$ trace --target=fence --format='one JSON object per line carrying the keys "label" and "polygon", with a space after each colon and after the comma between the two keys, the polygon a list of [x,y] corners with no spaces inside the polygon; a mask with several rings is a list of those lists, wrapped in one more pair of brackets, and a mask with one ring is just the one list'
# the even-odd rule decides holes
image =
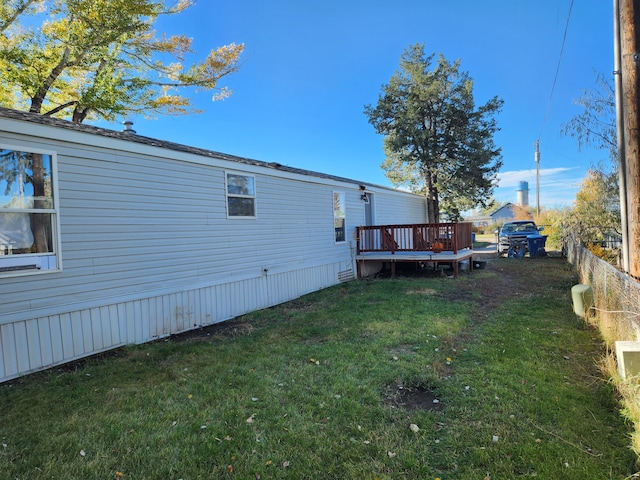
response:
{"label": "fence", "polygon": [[569,237],[564,239],[563,243],[567,258],[577,271],[581,283],[590,285],[593,289],[594,297],[595,320],[607,344],[612,348],[615,341],[620,340],[640,340],[640,283],[621,272],[612,265],[596,256],[582,246],[576,238]]}
{"label": "fence", "polygon": [[577,239],[573,237],[563,239],[563,246],[568,260],[579,274],[581,283],[591,285],[594,295],[595,315],[589,315],[589,321],[597,326],[608,347],[609,354],[603,357],[602,367],[604,372],[612,378],[622,398],[622,408],[626,416],[633,424],[633,430],[631,434],[631,447],[640,458],[640,384],[636,378],[622,379],[616,374],[617,366],[613,354],[616,340],[640,340],[640,284],[582,246]]}

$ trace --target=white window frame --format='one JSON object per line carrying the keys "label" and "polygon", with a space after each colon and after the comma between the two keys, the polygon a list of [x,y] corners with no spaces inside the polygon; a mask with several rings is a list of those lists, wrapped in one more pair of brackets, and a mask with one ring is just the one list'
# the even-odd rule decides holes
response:
{"label": "white window frame", "polygon": [[[257,219],[257,205],[256,182],[256,176],[245,172],[231,171],[225,171],[225,198],[227,218],[230,219]],[[251,178],[253,182],[253,195],[235,194],[229,193],[229,185],[228,180],[230,175]],[[229,208],[229,198],[244,198],[253,199],[253,216],[243,215],[231,215]]]}
{"label": "white window frame", "polygon": [[32,213],[47,214],[51,216],[51,236],[53,252],[41,253],[9,254],[9,248],[4,246],[0,255],[0,278],[62,272],[62,267],[59,202],[57,152],[50,150],[45,150],[24,146],[0,143],[0,149],[46,155],[51,158],[51,177],[52,203],[51,208],[39,209],[0,208],[0,213]]}
{"label": "white window frame", "polygon": [[[347,215],[346,208],[346,196],[345,192],[339,191],[333,191],[332,194],[333,225],[334,239],[334,243],[339,244],[345,243],[347,240],[347,224],[346,219]],[[338,219],[342,219],[344,223],[343,226],[344,231],[343,236],[345,237],[341,240],[338,240],[336,225],[336,220],[340,220]],[[336,209],[336,195],[341,196],[342,211],[342,215],[337,214],[339,213]]]}

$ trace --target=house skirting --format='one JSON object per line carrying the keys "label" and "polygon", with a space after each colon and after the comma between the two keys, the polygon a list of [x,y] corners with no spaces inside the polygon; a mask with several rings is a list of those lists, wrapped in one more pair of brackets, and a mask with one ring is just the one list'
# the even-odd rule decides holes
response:
{"label": "house skirting", "polygon": [[130,344],[139,344],[220,322],[257,310],[275,305],[344,281],[345,272],[353,268],[350,260],[314,266],[210,285],[184,286],[178,291],[148,292],[138,298],[130,297],[117,299],[111,298],[88,305],[72,305],[48,314],[40,311],[31,316],[23,313],[17,321],[0,318],[0,383],[33,372],[69,362]]}

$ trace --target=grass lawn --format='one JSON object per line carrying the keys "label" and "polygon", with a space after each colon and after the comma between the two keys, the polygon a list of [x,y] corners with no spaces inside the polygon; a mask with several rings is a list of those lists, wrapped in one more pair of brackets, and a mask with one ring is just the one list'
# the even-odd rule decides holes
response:
{"label": "grass lawn", "polygon": [[68,367],[46,371],[0,386],[0,478],[7,479],[393,479],[465,479],[493,480],[523,478],[594,480],[630,478],[636,470],[636,458],[629,448],[630,427],[620,416],[614,390],[597,368],[604,346],[597,333],[573,316],[569,291],[577,279],[565,261],[557,258],[527,259],[493,259],[485,269],[454,279],[425,275],[349,282],[221,325],[152,344],[131,347]]}

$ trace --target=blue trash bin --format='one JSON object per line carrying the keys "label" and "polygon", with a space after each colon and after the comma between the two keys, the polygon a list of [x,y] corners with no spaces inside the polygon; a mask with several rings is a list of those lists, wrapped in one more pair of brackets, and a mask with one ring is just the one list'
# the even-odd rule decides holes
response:
{"label": "blue trash bin", "polygon": [[532,257],[538,257],[546,255],[545,246],[547,237],[539,234],[534,234],[527,237],[529,256]]}

